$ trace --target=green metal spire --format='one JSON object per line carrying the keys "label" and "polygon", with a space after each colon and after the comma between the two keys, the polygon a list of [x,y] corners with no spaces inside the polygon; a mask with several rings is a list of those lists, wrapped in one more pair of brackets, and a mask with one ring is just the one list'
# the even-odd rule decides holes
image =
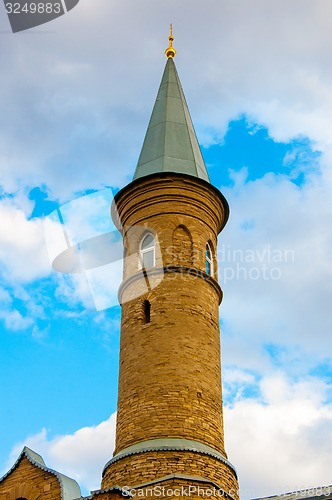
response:
{"label": "green metal spire", "polygon": [[183,173],[197,177],[209,182],[209,178],[194,129],[188,108],[173,58],[169,56],[166,65],[143,145],[134,176],[134,180],[154,173],[167,172]]}

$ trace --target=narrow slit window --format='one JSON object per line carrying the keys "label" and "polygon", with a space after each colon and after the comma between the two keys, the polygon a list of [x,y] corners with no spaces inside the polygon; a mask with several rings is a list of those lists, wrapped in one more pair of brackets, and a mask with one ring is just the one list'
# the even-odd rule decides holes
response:
{"label": "narrow slit window", "polygon": [[207,242],[206,247],[206,274],[210,275],[211,277],[213,274],[213,261],[211,249],[209,244]]}
{"label": "narrow slit window", "polygon": [[147,300],[145,300],[144,303],[144,322],[146,323],[150,323],[151,305],[149,301]]}
{"label": "narrow slit window", "polygon": [[140,250],[140,261],[139,265],[141,269],[147,269],[151,268],[155,266],[155,239],[153,235],[151,234],[147,234],[143,239],[141,243]]}

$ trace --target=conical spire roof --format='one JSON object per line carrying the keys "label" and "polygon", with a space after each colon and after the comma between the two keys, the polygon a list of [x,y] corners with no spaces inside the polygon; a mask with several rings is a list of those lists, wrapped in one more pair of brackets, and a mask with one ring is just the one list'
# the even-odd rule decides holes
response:
{"label": "conical spire roof", "polygon": [[197,177],[209,182],[209,178],[194,129],[188,108],[173,58],[169,56],[162,79],[145,138],[134,176],[134,180],[154,173],[169,172],[183,173]]}

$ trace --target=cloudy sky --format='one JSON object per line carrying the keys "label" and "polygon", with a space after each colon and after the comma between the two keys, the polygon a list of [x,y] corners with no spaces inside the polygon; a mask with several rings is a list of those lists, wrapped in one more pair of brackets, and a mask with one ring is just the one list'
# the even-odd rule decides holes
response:
{"label": "cloudy sky", "polygon": [[229,457],[237,468],[244,499],[331,484],[332,440],[331,280],[332,221],[332,5],[330,0],[205,0],[160,1],[152,0],[81,0],[71,12],[39,28],[12,35],[4,7],[0,4],[0,372],[1,394],[0,417],[0,474],[8,470],[25,444],[42,454],[48,465],[78,480],[84,493],[99,486],[102,467],[112,456],[116,405],[120,310],[93,288],[93,278],[83,274],[69,275],[52,271],[49,254],[56,254],[45,229],[45,216],[52,226],[56,214],[72,215],[68,232],[75,243],[115,230],[106,218],[111,195],[131,180],[164,67],[169,23],[173,22],[177,56],[175,60],[212,181],[225,195],[231,207],[230,220],[220,237],[218,257],[224,300],[220,310],[221,324],[226,444]]}

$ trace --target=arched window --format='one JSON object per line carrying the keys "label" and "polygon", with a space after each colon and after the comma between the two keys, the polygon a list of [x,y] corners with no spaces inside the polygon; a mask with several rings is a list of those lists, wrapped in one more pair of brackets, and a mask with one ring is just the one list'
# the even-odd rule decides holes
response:
{"label": "arched window", "polygon": [[209,244],[207,242],[206,247],[206,273],[211,276],[213,275],[213,258],[211,248]]}
{"label": "arched window", "polygon": [[150,323],[151,305],[149,301],[147,300],[145,300],[143,304],[144,312],[144,322],[146,323]]}
{"label": "arched window", "polygon": [[143,239],[140,246],[140,258],[139,265],[140,269],[147,269],[151,268],[155,266],[155,239],[153,235],[149,233]]}

